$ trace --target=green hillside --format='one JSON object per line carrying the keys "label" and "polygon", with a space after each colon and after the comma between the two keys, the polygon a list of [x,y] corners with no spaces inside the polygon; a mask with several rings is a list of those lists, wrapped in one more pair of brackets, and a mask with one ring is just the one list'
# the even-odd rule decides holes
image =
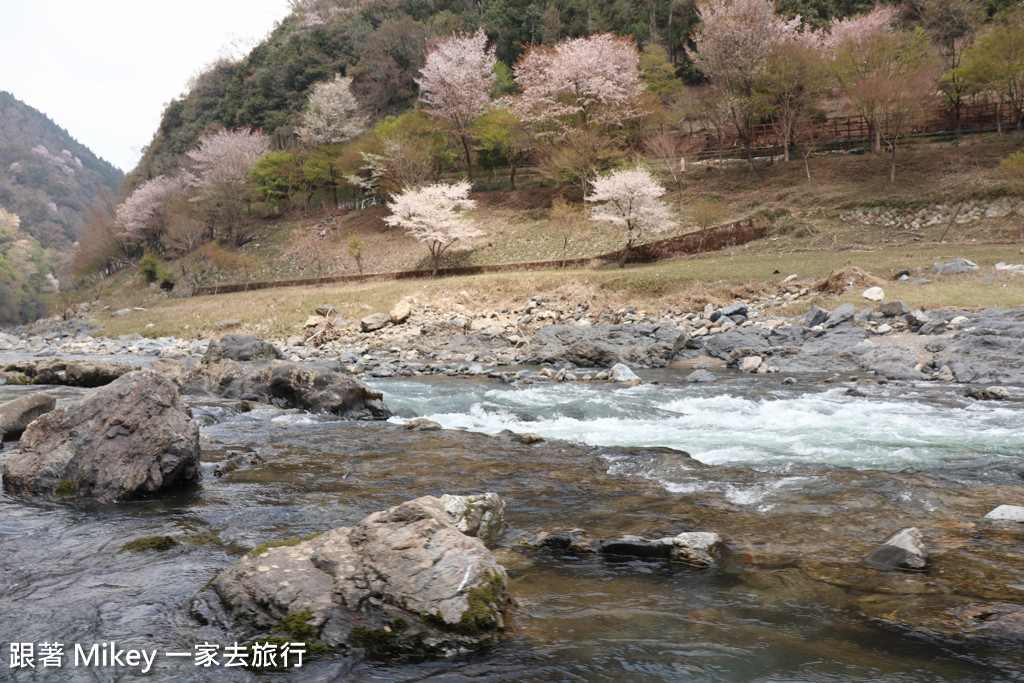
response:
{"label": "green hillside", "polygon": [[101,159],[42,113],[17,99],[10,93],[0,91],[0,206],[18,215],[21,221],[21,230],[37,240],[44,247],[66,252],[77,239],[85,222],[85,215],[102,189],[119,195],[123,173],[111,164]]}

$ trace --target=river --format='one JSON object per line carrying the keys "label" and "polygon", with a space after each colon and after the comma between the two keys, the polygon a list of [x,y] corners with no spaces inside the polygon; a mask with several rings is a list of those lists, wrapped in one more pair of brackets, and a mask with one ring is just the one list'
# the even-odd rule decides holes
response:
{"label": "river", "polygon": [[[752,581],[753,569],[701,570],[659,562],[566,555],[520,545],[537,531],[580,527],[596,535],[716,530],[730,539],[819,513],[829,501],[843,496],[843,506],[822,514],[836,517],[874,506],[882,518],[889,500],[903,515],[938,508],[943,494],[925,500],[904,483],[922,474],[956,491],[1017,491],[1016,505],[1024,502],[1024,433],[1019,428],[1020,402],[971,402],[946,385],[894,385],[857,387],[804,380],[789,386],[777,378],[725,374],[711,385],[688,385],[670,371],[651,371],[641,386],[548,383],[516,387],[485,379],[394,379],[370,381],[397,415],[390,423],[356,423],[269,408],[240,413],[231,402],[188,397],[202,424],[204,483],[176,498],[114,506],[33,502],[0,493],[0,680],[135,680],[138,668],[74,666],[74,646],[108,642],[158,653],[146,680],[569,681],[995,681],[1024,679],[1024,656],[1015,651],[910,635],[867,618],[827,591],[807,592],[805,584],[789,585],[786,567],[761,570],[780,580]],[[364,516],[417,495],[491,491],[507,499],[510,528],[499,552],[508,562],[516,630],[485,652],[446,661],[394,664],[338,658],[305,662],[301,669],[255,675],[241,668],[198,667],[189,659],[164,656],[206,642],[225,647],[222,636],[189,616],[189,603],[211,578],[259,543],[354,523]],[[65,647],[62,667],[9,668],[11,643],[57,643]],[[129,539],[167,534],[182,544],[164,552],[118,552]],[[427,416],[453,431],[418,433],[400,428],[405,418]],[[694,467],[651,447],[682,449],[711,468]],[[538,434],[546,443],[527,445],[501,435],[502,430]],[[248,464],[217,478],[216,463],[241,455]],[[0,402],[38,388],[0,387]],[[76,399],[78,389],[53,388],[62,402]]]}

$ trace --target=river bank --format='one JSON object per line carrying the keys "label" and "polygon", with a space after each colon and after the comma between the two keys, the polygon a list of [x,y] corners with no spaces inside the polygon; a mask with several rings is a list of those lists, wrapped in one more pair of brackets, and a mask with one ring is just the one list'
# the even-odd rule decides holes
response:
{"label": "river bank", "polygon": [[[689,382],[713,381],[715,370],[733,369],[747,373],[815,374],[840,379],[887,381],[934,381],[986,388],[992,385],[1024,386],[1024,309],[966,311],[911,309],[900,300],[828,305],[821,292],[827,287],[871,289],[878,281],[853,267],[818,285],[793,283],[775,292],[760,292],[719,308],[709,304],[697,312],[680,309],[650,312],[631,307],[591,313],[588,301],[538,295],[516,306],[492,310],[473,304],[467,295],[444,305],[407,296],[385,313],[372,314],[357,322],[342,320],[329,303],[311,311],[302,330],[273,341],[286,360],[327,361],[354,375],[377,378],[428,376],[495,376],[507,381],[582,381],[607,379],[609,368],[621,362],[633,370],[664,367],[693,369]],[[135,356],[146,366],[155,358],[176,360],[188,368],[204,355],[211,339],[147,338],[137,334],[106,338],[92,336],[96,328],[85,321],[47,319],[14,334],[0,333],[0,353],[42,358]],[[217,337],[235,331],[239,321],[220,322]],[[783,315],[795,306],[811,310],[797,317]]]}

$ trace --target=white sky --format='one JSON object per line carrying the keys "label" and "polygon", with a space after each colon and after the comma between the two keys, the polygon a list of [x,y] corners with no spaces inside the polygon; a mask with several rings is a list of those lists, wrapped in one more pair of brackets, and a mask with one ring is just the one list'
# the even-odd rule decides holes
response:
{"label": "white sky", "polygon": [[0,0],[0,89],[44,113],[99,156],[128,172],[137,164],[143,147],[151,142],[166,103],[185,92],[188,80],[221,56],[238,57],[258,42],[290,11],[287,0],[37,0]]}

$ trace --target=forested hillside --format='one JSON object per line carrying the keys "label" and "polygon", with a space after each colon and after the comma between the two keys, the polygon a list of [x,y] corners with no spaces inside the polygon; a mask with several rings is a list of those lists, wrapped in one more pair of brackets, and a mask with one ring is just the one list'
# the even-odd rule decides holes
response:
{"label": "forested hillside", "polygon": [[[265,41],[239,62],[219,61],[195,79],[189,92],[168,104],[159,128],[132,178],[134,184],[175,170],[183,154],[196,145],[201,134],[212,128],[261,128],[282,148],[294,141],[299,118],[314,85],[339,74],[353,78],[352,91],[373,118],[400,113],[414,104],[418,94],[415,81],[429,46],[436,37],[483,28],[504,68],[513,66],[529,43],[553,45],[563,38],[607,31],[632,37],[641,49],[651,42],[661,45],[676,73],[699,81],[685,51],[697,18],[695,0],[436,0],[427,3],[417,0],[295,0],[294,10]],[[874,6],[874,0],[781,0],[777,8],[786,15],[800,14],[812,26]]]}
{"label": "forested hillside", "polygon": [[67,251],[77,239],[85,220],[85,215],[102,189],[119,195],[123,172],[98,157],[42,113],[5,92],[0,92],[0,206],[20,216],[20,229],[40,242],[43,247]]}
{"label": "forested hillside", "polygon": [[[101,278],[136,262],[151,283],[184,291],[225,277],[248,278],[253,264],[267,257],[267,244],[306,244],[309,259],[318,260],[336,229],[332,216],[388,202],[390,214],[374,213],[364,233],[346,235],[354,267],[361,272],[363,239],[395,243],[397,229],[427,247],[432,268],[486,234],[474,225],[472,192],[547,187],[544,202],[525,201],[558,233],[566,226],[601,223],[619,227],[624,265],[633,244],[751,216],[712,185],[698,191],[694,168],[711,171],[741,162],[752,176],[778,162],[801,167],[788,177],[811,183],[816,156],[866,154],[886,165],[887,188],[863,199],[872,207],[898,195],[902,150],[929,144],[959,145],[962,137],[1017,135],[1024,125],[1024,9],[1009,0],[902,0],[894,4],[800,0],[536,0],[432,1],[294,0],[291,13],[262,44],[238,62],[221,61],[196,78],[189,92],[167,105],[159,130],[130,178],[123,202],[94,213],[83,232],[72,268],[80,278]],[[987,190],[992,197],[1011,195],[1024,175],[1024,153],[1007,147],[1000,184]],[[314,231],[288,234],[295,218],[322,210],[331,214]],[[592,231],[563,236],[563,253],[572,239],[585,256],[594,245]],[[937,195],[927,201],[940,204],[972,197]],[[505,223],[518,224],[525,216],[511,210]]]}

